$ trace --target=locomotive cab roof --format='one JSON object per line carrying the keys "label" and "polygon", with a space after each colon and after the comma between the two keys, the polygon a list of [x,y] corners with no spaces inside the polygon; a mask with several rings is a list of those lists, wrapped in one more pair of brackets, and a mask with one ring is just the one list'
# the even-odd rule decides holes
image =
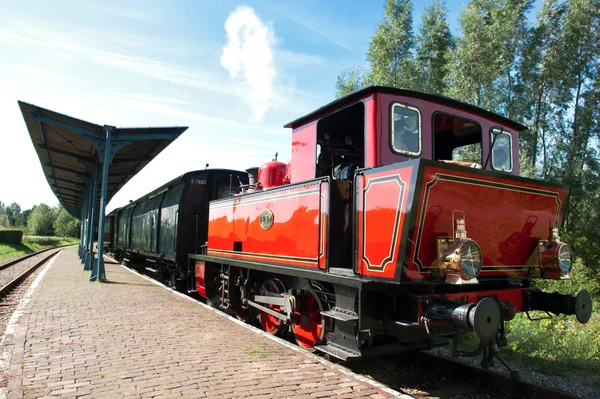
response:
{"label": "locomotive cab roof", "polygon": [[388,87],[370,86],[347,95],[285,125],[293,130],[291,170],[291,182],[297,182],[321,176],[346,177],[352,175],[352,169],[381,166],[416,158],[450,162],[481,167],[495,172],[518,175],[518,132],[527,128],[524,125],[481,108],[447,97]]}

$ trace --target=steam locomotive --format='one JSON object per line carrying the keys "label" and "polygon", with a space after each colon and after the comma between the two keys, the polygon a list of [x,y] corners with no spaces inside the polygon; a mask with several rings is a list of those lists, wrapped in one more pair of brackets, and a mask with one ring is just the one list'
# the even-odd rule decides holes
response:
{"label": "steam locomotive", "polygon": [[591,297],[585,290],[574,296],[543,292],[530,284],[533,279],[569,279],[573,256],[568,245],[560,241],[559,232],[568,196],[568,188],[519,176],[519,132],[526,127],[501,116],[449,98],[393,88],[373,86],[352,93],[285,125],[292,130],[292,157],[288,164],[275,160],[246,172],[223,170],[192,171],[109,216],[106,228],[110,250],[131,263],[151,262],[164,279],[181,290],[194,289],[212,303],[244,320],[255,321],[270,334],[292,333],[299,345],[344,360],[373,354],[429,348],[446,343],[464,332],[475,332],[486,367],[506,342],[503,325],[518,312],[542,311],[576,316],[578,321],[586,324],[592,313]]}

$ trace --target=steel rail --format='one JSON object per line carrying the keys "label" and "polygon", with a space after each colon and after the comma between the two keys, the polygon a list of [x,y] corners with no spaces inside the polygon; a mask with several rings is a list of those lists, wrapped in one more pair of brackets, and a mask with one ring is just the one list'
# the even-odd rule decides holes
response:
{"label": "steel rail", "polygon": [[492,371],[462,363],[452,359],[424,352],[417,352],[416,359],[419,365],[427,366],[432,364],[451,369],[453,373],[479,378],[487,384],[502,391],[524,394],[546,399],[569,399],[578,398],[569,393],[534,384],[518,379],[514,379],[508,376],[501,374]]}
{"label": "steel rail", "polygon": [[[48,261],[48,260],[59,252],[60,252],[60,249],[55,248],[51,248],[47,250],[56,249],[56,251],[46,256],[24,272],[5,285],[4,287],[0,288],[0,298],[4,297],[18,284],[32,273],[39,267]],[[46,252],[45,250],[39,252]]]}
{"label": "steel rail", "polygon": [[0,263],[0,270],[6,269],[7,268],[26,259],[51,250],[54,249],[67,247],[73,245],[77,245],[75,244],[66,244],[68,245],[64,245],[55,247],[47,248],[34,252],[15,258],[9,260],[3,263]]}
{"label": "steel rail", "polygon": [[[577,397],[565,392],[527,382],[519,379],[514,379],[508,376],[478,367],[476,367],[448,358],[421,351],[411,353],[411,358],[419,367],[430,367],[434,365],[444,368],[450,369],[453,374],[479,378],[488,385],[501,391],[528,395],[546,399],[577,399]],[[362,358],[364,359],[355,360],[347,364],[341,363],[343,367],[358,374],[363,374],[366,372],[357,370],[364,366],[368,365],[371,358]],[[398,358],[388,357],[384,359],[377,359],[378,365],[387,364],[396,364],[400,361]],[[120,263],[118,260],[109,255],[104,255],[116,262]],[[285,338],[277,337],[280,339],[285,340]]]}

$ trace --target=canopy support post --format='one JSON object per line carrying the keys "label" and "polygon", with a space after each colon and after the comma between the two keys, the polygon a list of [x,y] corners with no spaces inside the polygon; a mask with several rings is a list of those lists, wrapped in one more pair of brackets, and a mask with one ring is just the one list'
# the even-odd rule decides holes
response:
{"label": "canopy support post", "polygon": [[90,236],[89,232],[91,227],[91,222],[90,218],[91,214],[90,206],[92,199],[92,186],[93,180],[90,180],[88,187],[88,192],[86,196],[86,201],[85,212],[86,216],[85,220],[84,239],[83,254],[81,262],[85,266],[89,253],[89,242]]}
{"label": "canopy support post", "polygon": [[97,147],[98,152],[102,163],[102,178],[99,217],[98,234],[98,248],[97,259],[94,260],[90,281],[97,281],[102,282],[106,281],[105,268],[103,258],[104,232],[105,213],[108,179],[109,166],[115,154],[123,147],[131,144],[131,141],[116,142],[111,144],[111,135],[115,127],[109,126],[104,126],[104,130],[106,134],[105,142]]}
{"label": "canopy support post", "polygon": [[89,246],[88,251],[88,255],[86,258],[84,266],[84,271],[92,270],[93,261],[94,261],[93,235],[96,216],[96,212],[95,208],[97,192],[98,180],[98,169],[96,165],[93,165],[91,168],[93,169],[92,173],[93,177],[91,188],[91,203],[89,208],[90,210],[90,223],[88,244]]}
{"label": "canopy support post", "polygon": [[85,228],[86,218],[87,196],[86,194],[83,198],[83,202],[81,211],[81,215],[80,236],[80,240],[78,252],[80,260],[82,260],[82,264],[83,262],[83,251],[85,240],[85,232],[86,232]]}

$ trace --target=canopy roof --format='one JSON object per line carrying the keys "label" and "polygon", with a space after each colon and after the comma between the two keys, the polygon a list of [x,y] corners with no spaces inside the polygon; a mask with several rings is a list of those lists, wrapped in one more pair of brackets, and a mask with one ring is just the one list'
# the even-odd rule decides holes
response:
{"label": "canopy roof", "polygon": [[[100,202],[101,170],[98,152],[93,144],[94,136],[104,136],[108,125],[101,126],[52,111],[30,104],[19,101],[19,106],[48,183],[64,208],[75,217],[80,217],[88,185],[94,176],[94,167],[98,165],[98,177],[96,210]],[[150,127],[148,128],[114,128],[111,132],[112,137],[111,144],[117,140],[127,140],[131,143],[120,148],[113,144],[110,152],[117,151],[110,165],[108,176],[106,203],[137,173],[181,134],[186,131],[187,127]],[[98,144],[103,141],[95,139]],[[164,137],[159,139],[151,136]]]}

